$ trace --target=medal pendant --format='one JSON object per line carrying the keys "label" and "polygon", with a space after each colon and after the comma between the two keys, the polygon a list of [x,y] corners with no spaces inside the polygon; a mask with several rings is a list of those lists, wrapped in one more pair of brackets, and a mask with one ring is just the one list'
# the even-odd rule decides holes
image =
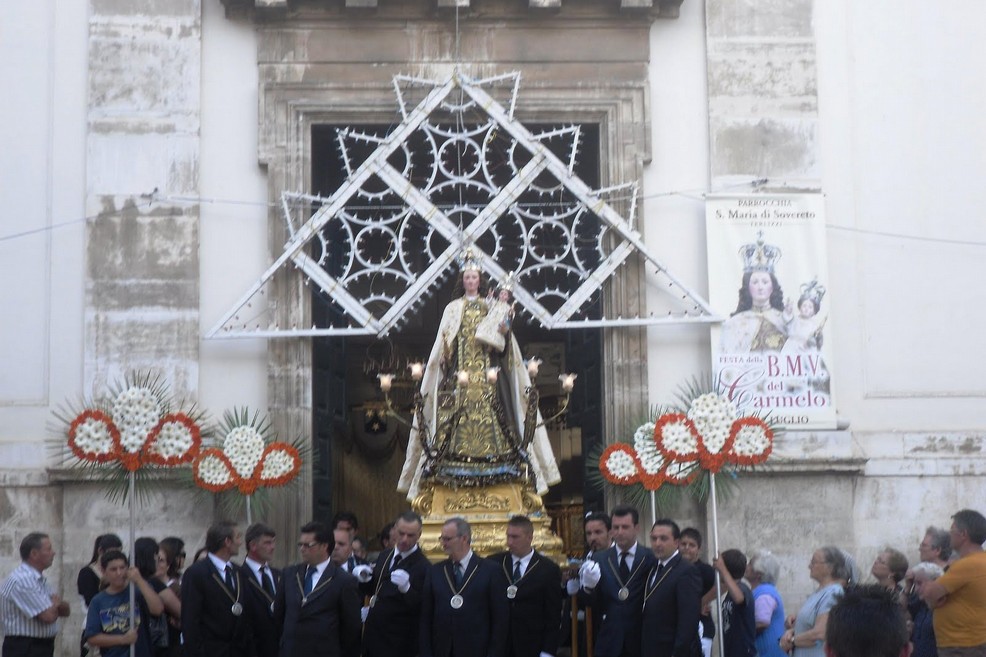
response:
{"label": "medal pendant", "polygon": [[462,596],[456,593],[450,600],[450,606],[454,609],[459,609],[464,605],[464,600]]}
{"label": "medal pendant", "polygon": [[618,593],[618,597],[620,601],[626,601],[629,596],[629,589],[625,586],[620,589]]}
{"label": "medal pendant", "polygon": [[507,598],[511,600],[515,599],[519,588],[515,585],[509,585],[506,590],[506,594]]}
{"label": "medal pendant", "polygon": [[377,597],[378,596],[374,595],[370,597],[369,602],[369,607],[372,608],[376,605]]}
{"label": "medal pendant", "polygon": [[240,616],[243,612],[243,608],[242,604],[238,602],[234,602],[230,609],[231,613],[235,616]]}
{"label": "medal pendant", "polygon": [[272,613],[274,612],[274,604],[272,601],[269,606],[271,614]]}

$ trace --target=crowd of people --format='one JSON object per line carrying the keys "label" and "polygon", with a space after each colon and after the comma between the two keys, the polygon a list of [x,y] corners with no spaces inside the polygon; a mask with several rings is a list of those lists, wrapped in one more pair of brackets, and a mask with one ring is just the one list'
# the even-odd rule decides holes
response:
{"label": "crowd of people", "polygon": [[[76,580],[86,615],[80,645],[81,657],[165,657],[382,657],[416,655],[427,657],[708,657],[717,641],[721,657],[986,657],[986,517],[968,508],[954,514],[950,530],[929,527],[919,547],[920,563],[911,566],[902,552],[887,546],[869,569],[874,583],[861,586],[862,573],[849,553],[835,546],[821,546],[811,556],[807,571],[818,587],[801,605],[785,605],[776,586],[781,569],[779,558],[767,551],[722,550],[708,565],[700,560],[702,533],[665,518],[650,527],[648,548],[639,542],[639,511],[625,505],[606,513],[590,513],[584,520],[587,554],[563,568],[533,548],[533,522],[517,515],[506,524],[504,552],[482,558],[471,550],[472,527],[461,517],[444,523],[439,540],[448,559],[432,565],[419,547],[423,519],[412,511],[403,513],[380,534],[383,548],[371,564],[354,514],[340,512],[329,525],[315,520],[301,527],[297,545],[301,562],[280,570],[271,565],[278,536],[265,523],[254,523],[242,534],[234,522],[217,522],[208,529],[205,546],[186,569],[183,540],[138,538],[129,557],[118,535],[97,537],[90,562]],[[70,614],[69,605],[51,590],[44,575],[55,553],[49,535],[31,532],[20,544],[21,565],[0,585],[0,620],[4,634],[2,657],[51,657],[60,620]]]}

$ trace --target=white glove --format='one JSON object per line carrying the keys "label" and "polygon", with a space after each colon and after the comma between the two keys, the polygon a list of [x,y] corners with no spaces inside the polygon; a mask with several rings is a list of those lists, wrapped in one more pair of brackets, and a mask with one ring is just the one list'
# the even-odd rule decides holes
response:
{"label": "white glove", "polygon": [[410,588],[410,576],[408,572],[402,569],[396,569],[391,574],[391,581],[398,589],[402,594],[408,592]]}
{"label": "white glove", "polygon": [[581,586],[587,590],[593,589],[599,583],[601,576],[601,571],[598,563],[590,560],[585,562],[580,568],[579,575]]}
{"label": "white glove", "polygon": [[580,581],[574,578],[572,578],[566,582],[566,591],[569,596],[577,595],[580,585]]}
{"label": "white glove", "polygon": [[367,619],[370,608],[367,606],[363,606],[360,611],[361,623],[365,623]]}
{"label": "white glove", "polygon": [[352,573],[361,583],[368,583],[372,578],[372,567],[367,564],[357,565],[353,570]]}
{"label": "white glove", "polygon": [[541,651],[539,657],[552,657],[554,656],[550,654],[543,651]]}

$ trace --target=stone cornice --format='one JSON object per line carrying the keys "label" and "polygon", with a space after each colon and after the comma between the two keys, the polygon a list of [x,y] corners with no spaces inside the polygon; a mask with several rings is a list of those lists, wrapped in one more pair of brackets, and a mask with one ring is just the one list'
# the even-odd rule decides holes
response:
{"label": "stone cornice", "polygon": [[526,4],[517,0],[253,0],[221,0],[228,18],[249,17],[258,22],[286,22],[316,20],[360,20],[393,21],[448,20],[458,8],[460,21],[496,21],[529,20],[533,17],[543,17],[551,20],[638,21],[642,19],[677,18],[683,0],[527,0]]}

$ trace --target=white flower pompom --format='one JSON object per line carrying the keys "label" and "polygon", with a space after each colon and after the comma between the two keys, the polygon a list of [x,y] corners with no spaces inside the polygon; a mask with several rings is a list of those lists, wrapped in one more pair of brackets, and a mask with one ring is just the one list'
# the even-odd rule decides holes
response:
{"label": "white flower pompom", "polygon": [[113,404],[112,418],[120,433],[121,445],[124,451],[131,453],[136,453],[140,451],[144,444],[150,431],[159,423],[161,415],[161,406],[159,401],[150,389],[141,387],[131,387],[119,394]]}
{"label": "white flower pompom", "polygon": [[712,454],[717,454],[722,451],[728,439],[731,427],[738,414],[737,408],[731,401],[713,393],[707,393],[693,400],[687,414],[688,418],[694,423],[698,432],[707,451]]}
{"label": "white flower pompom", "polygon": [[262,456],[265,445],[263,438],[257,430],[250,426],[238,426],[228,433],[223,442],[222,450],[229,460],[238,475],[244,479],[251,477]]}

